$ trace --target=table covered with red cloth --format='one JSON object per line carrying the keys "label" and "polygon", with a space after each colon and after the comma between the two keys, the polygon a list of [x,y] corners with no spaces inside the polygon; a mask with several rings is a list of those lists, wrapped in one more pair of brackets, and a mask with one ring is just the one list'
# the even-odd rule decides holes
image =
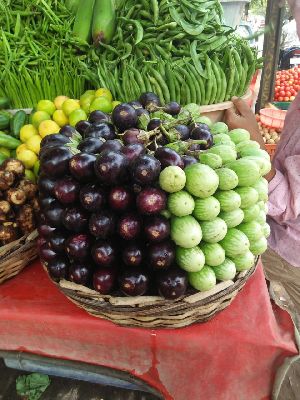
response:
{"label": "table covered with red cloth", "polygon": [[270,398],[275,372],[285,358],[297,354],[292,323],[288,314],[276,307],[271,306],[261,265],[229,307],[209,322],[175,330],[128,328],[119,327],[110,322],[90,316],[65,298],[50,280],[38,262],[24,269],[21,274],[0,286],[0,350],[22,351],[52,357],[95,364],[129,372],[159,390],[167,400],[265,400]]}

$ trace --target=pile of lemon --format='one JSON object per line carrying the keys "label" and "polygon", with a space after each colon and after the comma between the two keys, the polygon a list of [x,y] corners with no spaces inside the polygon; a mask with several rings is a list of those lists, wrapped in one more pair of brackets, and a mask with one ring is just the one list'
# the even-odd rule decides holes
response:
{"label": "pile of lemon", "polygon": [[30,116],[30,124],[24,125],[20,131],[20,139],[22,143],[16,150],[16,157],[23,162],[27,170],[33,170],[32,179],[38,175],[39,167],[39,163],[38,156],[42,139],[46,136],[52,134],[57,134],[64,125],[70,125],[75,127],[78,122],[83,120],[87,120],[88,116],[92,111],[99,110],[106,113],[111,113],[115,106],[121,102],[114,101],[111,92],[105,88],[101,88],[97,90],[88,90],[81,96],[79,100],[75,99],[71,99],[66,96],[57,96],[54,101],[46,100],[40,100],[34,109]]}

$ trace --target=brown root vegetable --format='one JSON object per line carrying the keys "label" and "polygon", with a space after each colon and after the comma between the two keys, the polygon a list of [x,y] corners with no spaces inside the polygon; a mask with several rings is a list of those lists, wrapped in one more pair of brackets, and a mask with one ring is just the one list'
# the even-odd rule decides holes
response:
{"label": "brown root vegetable", "polygon": [[6,244],[18,239],[19,237],[19,235],[18,224],[14,222],[5,222],[0,224],[0,242],[1,240],[2,244]]}
{"label": "brown root vegetable", "polygon": [[8,202],[15,205],[23,205],[26,201],[26,194],[24,191],[17,188],[10,188],[6,193],[6,197]]}
{"label": "brown root vegetable", "polygon": [[15,176],[13,172],[10,171],[0,170],[0,190],[3,191],[7,190],[13,185],[15,180]]}
{"label": "brown root vegetable", "polygon": [[16,218],[16,222],[17,220],[20,229],[23,234],[28,234],[32,232],[35,228],[35,221],[33,208],[28,204],[21,206],[17,213]]}
{"label": "brown root vegetable", "polygon": [[5,171],[12,172],[19,177],[23,177],[25,174],[25,167],[21,161],[12,158],[8,158],[2,163],[1,168]]}
{"label": "brown root vegetable", "polygon": [[33,198],[29,203],[33,209],[36,216],[37,215],[40,213],[40,208],[39,203],[37,198]]}
{"label": "brown root vegetable", "polygon": [[18,189],[23,190],[26,194],[27,199],[32,199],[35,197],[37,190],[37,185],[36,185],[31,181],[27,179],[22,179],[19,183],[17,187]]}
{"label": "brown root vegetable", "polygon": [[1,212],[5,214],[7,214],[11,212],[11,206],[9,202],[4,200],[0,200],[0,212]]}

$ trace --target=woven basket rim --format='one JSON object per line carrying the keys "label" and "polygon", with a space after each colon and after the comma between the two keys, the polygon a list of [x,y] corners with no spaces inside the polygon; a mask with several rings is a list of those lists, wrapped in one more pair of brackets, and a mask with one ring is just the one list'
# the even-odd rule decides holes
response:
{"label": "woven basket rim", "polygon": [[[63,279],[58,282],[54,281],[49,275],[46,267],[43,266],[52,282],[68,297],[71,295],[78,298],[91,298],[94,300],[102,301],[111,305],[112,306],[121,306],[123,302],[125,306],[147,306],[147,303],[152,304],[166,303],[173,304],[182,302],[182,301],[193,304],[205,304],[218,299],[223,296],[233,292],[241,287],[255,271],[258,263],[259,257],[257,257],[253,266],[249,269],[238,273],[234,281],[219,282],[212,290],[205,292],[200,292],[192,289],[192,292],[173,300],[165,299],[159,296],[142,296],[130,297],[124,296],[102,295],[94,290],[78,284]],[[192,301],[194,297],[196,301]]]}

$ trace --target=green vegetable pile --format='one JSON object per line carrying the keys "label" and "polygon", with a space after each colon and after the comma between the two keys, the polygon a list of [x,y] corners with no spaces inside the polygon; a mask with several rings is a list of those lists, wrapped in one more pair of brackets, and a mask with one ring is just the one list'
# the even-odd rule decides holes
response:
{"label": "green vegetable pile", "polygon": [[[270,156],[258,146],[257,142],[250,140],[250,133],[243,129],[228,130],[226,124],[219,122],[210,127],[213,134],[213,146],[206,150],[194,153],[200,160],[189,165],[183,170],[178,166],[169,166],[160,173],[159,182],[161,188],[169,193],[167,203],[168,211],[171,215],[171,238],[176,244],[176,263],[184,270],[188,272],[190,285],[196,289],[202,291],[210,290],[216,285],[217,281],[233,280],[238,272],[249,269],[253,266],[255,257],[267,250],[267,238],[271,231],[266,221],[266,203],[268,199],[268,183],[263,177],[271,170]],[[176,142],[166,146],[175,149]],[[184,154],[193,154],[188,149]]]}
{"label": "green vegetable pile", "polygon": [[10,99],[12,107],[17,108],[32,107],[41,99],[47,98],[52,99],[61,93],[77,99],[84,90],[85,80],[81,73],[79,59],[83,60],[87,57],[76,53],[77,49],[82,47],[80,41],[72,36],[72,30],[74,18],[62,2],[57,0],[13,0],[0,0],[0,96],[6,96]]}
{"label": "green vegetable pile", "polygon": [[156,0],[146,1],[120,0],[118,4],[116,31],[111,43],[100,43],[100,49],[93,53],[93,60],[98,59],[98,69],[97,74],[90,70],[86,72],[96,86],[110,87],[115,98],[125,101],[137,97],[141,91],[151,91],[158,94],[162,102],[176,101],[182,104],[195,103],[202,105],[218,103],[229,99],[234,95],[240,96],[244,94],[259,63],[255,50],[249,47],[248,42],[236,36],[233,29],[224,25],[222,7],[218,0],[205,1],[201,0]]}

